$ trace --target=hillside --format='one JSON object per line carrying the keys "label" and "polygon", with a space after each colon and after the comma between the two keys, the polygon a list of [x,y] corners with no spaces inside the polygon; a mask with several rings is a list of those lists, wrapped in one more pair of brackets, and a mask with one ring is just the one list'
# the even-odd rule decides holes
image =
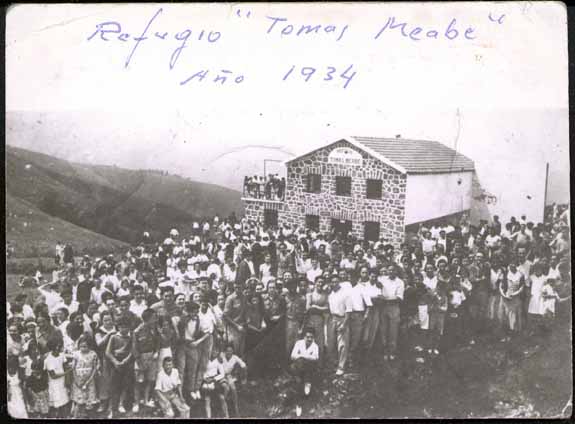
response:
{"label": "hillside", "polygon": [[51,216],[39,210],[30,203],[7,194],[6,199],[6,238],[15,248],[15,256],[20,257],[53,257],[56,242],[60,240],[70,242],[78,254],[85,252],[96,254],[115,251],[127,247],[126,243],[119,241],[80,227],[56,217]]}
{"label": "hillside", "polygon": [[[131,243],[138,241],[143,231],[149,231],[153,237],[158,238],[166,234],[170,228],[175,227],[188,232],[194,220],[216,214],[224,216],[241,211],[240,193],[223,187],[190,181],[180,177],[164,175],[153,171],[129,170],[115,167],[89,165],[73,163],[50,156],[6,145],[6,192],[12,199],[21,201],[47,215],[111,238]],[[11,231],[9,227],[7,237],[11,238]],[[6,208],[10,212],[12,201]]]}

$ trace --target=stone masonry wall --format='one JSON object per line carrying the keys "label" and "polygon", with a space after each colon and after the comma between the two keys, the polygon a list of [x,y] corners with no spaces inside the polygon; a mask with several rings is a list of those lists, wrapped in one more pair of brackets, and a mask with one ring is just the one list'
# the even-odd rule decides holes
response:
{"label": "stone masonry wall", "polygon": [[264,222],[264,210],[269,209],[278,210],[278,221],[280,218],[284,207],[283,203],[263,200],[264,199],[253,199],[243,198],[244,210],[244,215],[247,219],[255,221],[262,223]]}
{"label": "stone masonry wall", "polygon": [[[279,224],[284,224],[304,226],[306,214],[320,215],[320,232],[330,232],[331,218],[352,220],[352,234],[363,239],[365,221],[380,222],[380,237],[387,238],[397,249],[404,239],[404,226],[406,183],[406,176],[345,141],[341,141],[303,157],[288,165],[286,190],[284,207],[279,212]],[[334,148],[347,147],[360,153],[363,158],[363,166],[353,166],[334,164],[328,164],[328,155]],[[335,196],[335,176],[352,176],[352,188],[351,197]],[[366,198],[366,179],[382,179],[382,199],[378,200]],[[309,173],[322,174],[321,193],[305,193],[305,176]]]}

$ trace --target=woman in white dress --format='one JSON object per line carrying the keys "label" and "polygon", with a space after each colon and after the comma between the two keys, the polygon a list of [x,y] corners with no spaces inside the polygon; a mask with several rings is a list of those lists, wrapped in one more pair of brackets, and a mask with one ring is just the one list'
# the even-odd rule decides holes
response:
{"label": "woman in white dress", "polygon": [[504,274],[504,278],[499,287],[501,298],[501,308],[500,306],[504,329],[508,331],[508,335],[501,341],[509,341],[512,334],[518,334],[522,327],[522,305],[520,294],[524,290],[525,282],[524,274],[518,269],[516,260],[512,259],[509,264],[507,272]]}
{"label": "woman in white dress", "polygon": [[537,264],[535,264],[532,269],[533,273],[530,277],[531,283],[530,300],[529,304],[528,309],[529,318],[536,319],[538,318],[534,316],[539,316],[543,314],[543,304],[542,289],[547,279],[547,276],[543,275],[541,267]]}

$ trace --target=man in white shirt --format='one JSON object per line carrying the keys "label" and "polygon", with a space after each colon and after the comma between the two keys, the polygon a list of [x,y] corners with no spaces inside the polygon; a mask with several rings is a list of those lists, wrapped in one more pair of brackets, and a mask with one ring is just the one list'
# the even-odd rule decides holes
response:
{"label": "man in white shirt", "polygon": [[38,287],[38,291],[44,296],[44,302],[47,305],[49,313],[51,314],[55,312],[56,308],[59,304],[63,302],[63,300],[57,290],[58,288],[58,283],[49,283],[42,286]]}
{"label": "man in white shirt", "polygon": [[120,281],[116,275],[113,271],[112,272],[111,266],[107,273],[101,276],[100,278],[102,281],[102,285],[106,288],[107,288],[114,293],[120,288]]}
{"label": "man in white shirt", "polygon": [[350,294],[352,306],[352,312],[350,316],[349,326],[350,328],[350,349],[353,361],[357,360],[360,356],[358,351],[362,337],[364,322],[366,322],[369,315],[372,304],[368,286],[369,284],[369,278],[368,267],[362,266],[360,272],[360,278],[356,285],[350,290]]}
{"label": "man in white shirt", "polygon": [[61,294],[62,301],[53,307],[54,311],[63,307],[67,309],[69,314],[71,314],[78,311],[79,306],[78,302],[74,301],[72,291],[71,289],[64,289]]}
{"label": "man in white shirt", "polygon": [[349,252],[346,257],[343,258],[340,262],[340,268],[345,270],[347,271],[351,271],[355,270],[356,264],[356,262],[353,256],[353,252]]}
{"label": "man in white shirt", "polygon": [[311,261],[311,267],[306,273],[307,280],[312,283],[314,283],[316,278],[322,274],[323,272],[321,268],[319,266],[318,261],[316,258],[312,258]]}
{"label": "man in white shirt", "polygon": [[304,382],[304,395],[309,395],[311,389],[311,385],[315,377],[315,372],[317,368],[319,357],[319,348],[314,340],[315,334],[313,328],[306,328],[304,332],[305,336],[296,342],[291,353],[291,371],[298,381],[298,383]]}
{"label": "man in white shirt", "polygon": [[213,288],[217,290],[219,287],[219,283],[222,277],[222,271],[219,260],[216,258],[214,258],[208,267],[206,271],[207,276],[209,277],[213,274],[215,276],[213,280]]}
{"label": "man in white shirt", "polygon": [[129,310],[133,313],[141,319],[143,311],[147,309],[148,307],[146,300],[145,301],[144,288],[140,285],[136,284],[133,289],[134,299],[131,300]]}
{"label": "man in white shirt", "polygon": [[405,287],[404,283],[397,275],[395,266],[391,265],[388,268],[387,276],[381,280],[381,291],[382,305],[380,309],[380,325],[381,337],[384,348],[384,360],[394,360],[397,347],[397,339],[400,321],[400,305],[403,300]]}
{"label": "man in white shirt", "polygon": [[433,253],[436,243],[436,241],[431,238],[431,234],[428,230],[423,233],[423,238],[421,242],[422,246],[422,250],[424,254],[428,254]]}
{"label": "man in white shirt", "polygon": [[330,331],[332,340],[336,339],[337,353],[337,357],[338,367],[336,373],[337,377],[343,375],[347,361],[349,349],[349,329],[348,325],[349,317],[353,310],[350,294],[350,290],[342,289],[338,276],[332,277],[332,291],[328,297],[329,308],[331,316],[331,322]]}
{"label": "man in white shirt", "polygon": [[171,357],[166,357],[163,361],[162,368],[159,372],[156,381],[155,387],[156,393],[165,416],[172,419],[174,416],[172,405],[175,406],[179,413],[181,418],[189,418],[190,414],[190,408],[185,402],[182,393],[182,383],[177,369],[173,367],[173,361]]}
{"label": "man in white shirt", "polygon": [[244,361],[236,355],[234,353],[233,344],[228,344],[226,347],[224,352],[220,354],[219,359],[222,364],[225,374],[226,381],[229,387],[235,411],[238,416],[240,415],[238,396],[236,384],[239,375],[243,384],[247,383],[247,367]]}

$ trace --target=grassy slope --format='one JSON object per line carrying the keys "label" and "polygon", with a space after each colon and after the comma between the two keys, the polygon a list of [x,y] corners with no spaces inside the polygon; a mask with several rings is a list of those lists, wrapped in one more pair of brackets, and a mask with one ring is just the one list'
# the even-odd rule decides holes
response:
{"label": "grassy slope", "polygon": [[85,251],[94,253],[113,252],[128,245],[124,242],[107,237],[49,215],[41,211],[26,201],[16,198],[7,193],[6,200],[6,233],[7,240],[13,243],[16,249],[16,257],[53,257],[55,244],[59,240],[71,242],[78,254]]}
{"label": "grassy slope", "polygon": [[6,161],[7,193],[31,204],[43,212],[109,237],[135,243],[144,231],[149,231],[153,236],[160,237],[173,227],[187,232],[195,218],[216,214],[224,215],[240,210],[240,193],[213,185],[191,182],[183,178],[163,176],[147,171],[137,171],[105,166],[91,166],[71,163],[47,155],[7,146]]}

